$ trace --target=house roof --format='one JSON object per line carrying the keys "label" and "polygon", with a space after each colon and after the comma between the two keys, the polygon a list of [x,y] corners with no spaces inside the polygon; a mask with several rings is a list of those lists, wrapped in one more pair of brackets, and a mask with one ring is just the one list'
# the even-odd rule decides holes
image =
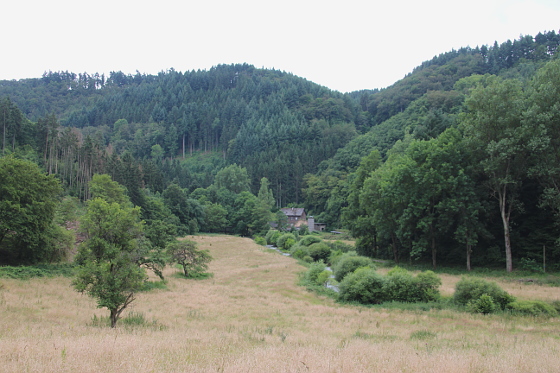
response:
{"label": "house roof", "polygon": [[282,208],[281,211],[287,216],[293,216],[300,217],[304,215],[305,213],[304,208]]}

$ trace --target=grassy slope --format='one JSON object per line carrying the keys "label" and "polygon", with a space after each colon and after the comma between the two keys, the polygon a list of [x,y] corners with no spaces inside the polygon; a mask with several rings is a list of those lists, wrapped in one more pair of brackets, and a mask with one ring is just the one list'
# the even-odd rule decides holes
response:
{"label": "grassy slope", "polygon": [[[194,238],[215,257],[209,266],[214,278],[196,281],[173,277],[174,269],[167,269],[168,289],[139,294],[131,311],[143,314],[148,321],[156,320],[155,326],[126,327],[122,323],[116,330],[91,326],[92,315],[106,316],[108,311],[96,309],[94,301],[73,291],[68,278],[36,279],[25,281],[2,279],[3,288],[0,292],[0,364],[3,372],[249,372],[480,372],[554,372],[560,365],[559,319],[505,318],[501,316],[482,316],[443,311],[420,313],[341,306],[328,299],[318,297],[297,286],[297,273],[303,270],[291,259],[257,246],[249,239],[220,236],[200,236]],[[526,294],[539,293],[531,299],[560,299],[558,288],[503,283],[514,294],[524,298]],[[456,276],[445,276],[443,292],[451,288]]]}

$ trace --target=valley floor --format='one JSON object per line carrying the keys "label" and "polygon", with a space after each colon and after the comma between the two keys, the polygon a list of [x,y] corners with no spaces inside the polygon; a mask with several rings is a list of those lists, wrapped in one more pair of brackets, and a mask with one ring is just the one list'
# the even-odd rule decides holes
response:
{"label": "valley floor", "polygon": [[[116,329],[92,325],[92,319],[107,316],[107,309],[97,309],[95,301],[74,291],[68,278],[20,280],[1,279],[0,296],[0,371],[5,372],[317,372],[323,373],[336,372],[557,372],[560,365],[560,319],[471,315],[447,310],[424,312],[374,309],[343,305],[308,292],[297,284],[298,273],[304,270],[294,260],[255,244],[250,239],[227,236],[195,236],[202,249],[209,249],[214,259],[209,265],[214,277],[203,280],[185,280],[175,275],[176,268],[167,268],[168,289],[140,293],[128,312],[144,315],[148,325],[131,327],[120,323]],[[522,298],[535,293],[530,299],[560,299],[560,289],[530,284],[503,284],[508,291]],[[449,295],[458,276],[443,276],[442,293]]]}

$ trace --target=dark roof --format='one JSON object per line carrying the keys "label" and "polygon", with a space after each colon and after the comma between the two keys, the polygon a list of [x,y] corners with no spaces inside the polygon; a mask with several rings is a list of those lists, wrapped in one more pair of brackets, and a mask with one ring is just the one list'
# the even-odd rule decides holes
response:
{"label": "dark roof", "polygon": [[293,216],[300,217],[305,214],[304,209],[305,208],[282,208],[281,211],[287,216]]}

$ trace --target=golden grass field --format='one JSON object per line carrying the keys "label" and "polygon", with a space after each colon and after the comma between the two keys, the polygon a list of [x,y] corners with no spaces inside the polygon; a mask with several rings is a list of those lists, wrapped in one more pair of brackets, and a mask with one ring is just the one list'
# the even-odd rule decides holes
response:
{"label": "golden grass field", "polygon": [[[375,309],[342,305],[308,292],[297,284],[297,274],[304,269],[293,260],[254,244],[250,239],[225,236],[195,236],[201,248],[209,249],[214,258],[209,267],[214,277],[203,280],[186,280],[174,276],[175,268],[167,268],[168,288],[139,294],[130,311],[143,314],[154,325],[129,327],[121,323],[115,328],[92,326],[92,317],[108,316],[107,309],[97,309],[95,301],[74,291],[68,278],[20,280],[0,279],[0,372],[325,372],[560,372],[560,319],[474,315],[446,310],[423,312]],[[560,289],[530,284],[500,283],[508,291],[523,299],[560,299]],[[459,277],[444,275],[442,293],[450,295]]]}

